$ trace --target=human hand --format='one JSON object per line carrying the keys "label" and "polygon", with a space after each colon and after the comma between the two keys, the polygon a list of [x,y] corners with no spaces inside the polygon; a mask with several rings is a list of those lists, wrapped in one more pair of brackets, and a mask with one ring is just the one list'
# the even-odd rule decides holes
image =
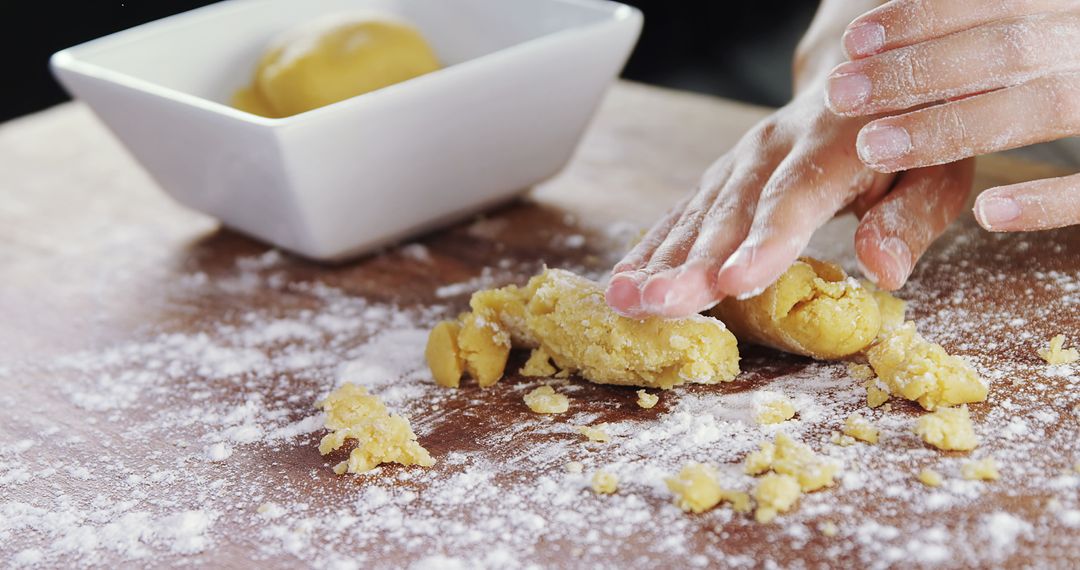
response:
{"label": "human hand", "polygon": [[895,289],[904,283],[918,257],[960,212],[971,187],[971,162],[932,167],[898,175],[876,173],[865,166],[854,153],[855,136],[868,119],[839,117],[825,108],[820,80],[775,113],[762,121],[708,169],[694,192],[668,213],[614,269],[606,300],[619,313],[633,317],[656,315],[675,317],[696,313],[726,296],[750,296],[773,282],[801,253],[815,231],[838,212],[848,207],[861,217],[855,247],[865,273],[885,289]]}
{"label": "human hand", "polygon": [[[842,40],[851,61],[840,65],[828,76],[827,106],[842,117],[867,117],[883,113],[891,115],[868,122],[858,134],[856,146],[860,159],[876,171],[885,173],[951,162],[964,158],[1080,134],[1080,1],[1036,0],[1005,2],[998,0],[893,0],[851,21]],[[1026,231],[1080,224],[1080,174],[993,188],[977,197],[975,217],[984,228],[995,231]]]}

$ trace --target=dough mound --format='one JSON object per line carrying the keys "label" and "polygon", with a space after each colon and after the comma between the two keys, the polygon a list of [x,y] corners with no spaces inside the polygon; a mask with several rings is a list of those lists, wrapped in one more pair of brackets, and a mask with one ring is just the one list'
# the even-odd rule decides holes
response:
{"label": "dough mound", "polygon": [[809,258],[801,258],[759,295],[745,300],[726,298],[707,313],[724,322],[741,340],[820,359],[839,359],[862,351],[875,340],[882,328],[882,313],[877,297],[887,302],[890,316],[897,310],[904,311],[902,302],[883,292],[873,291],[847,276],[838,265]]}
{"label": "dough mound", "polygon": [[[531,279],[525,287],[508,286],[503,288],[476,292],[471,299],[472,312],[463,315],[456,346],[464,360],[464,368],[484,386],[490,385],[502,375],[509,346],[541,349],[563,373],[576,373],[593,382],[667,389],[688,382],[708,384],[732,380],[739,373],[737,341],[722,323],[710,317],[698,315],[681,319],[652,318],[637,320],[619,316],[605,303],[603,291],[599,284],[566,271],[549,269]],[[459,378],[452,377],[458,368],[442,364],[455,361],[456,356],[440,353],[455,348],[455,343],[444,337],[453,332],[453,326],[437,326],[429,340],[427,358],[437,382],[447,386],[457,386]]]}
{"label": "dough mound", "polygon": [[391,462],[407,465],[433,466],[435,461],[426,449],[419,444],[408,420],[402,416],[390,413],[380,399],[367,393],[366,389],[351,383],[346,383],[316,405],[326,412],[326,428],[332,431],[322,438],[319,447],[320,454],[325,455],[342,447],[347,439],[356,440],[356,446],[351,452],[349,458],[335,466],[334,471],[339,474],[367,472],[381,464]]}

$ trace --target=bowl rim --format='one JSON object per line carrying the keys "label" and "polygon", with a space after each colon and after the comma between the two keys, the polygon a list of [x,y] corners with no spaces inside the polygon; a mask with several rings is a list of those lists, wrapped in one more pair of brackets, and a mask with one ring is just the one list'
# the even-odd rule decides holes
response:
{"label": "bowl rim", "polygon": [[253,114],[224,103],[189,93],[82,59],[80,53],[115,43],[133,43],[142,36],[158,32],[162,28],[184,21],[197,25],[199,20],[215,17],[228,10],[248,9],[250,0],[226,0],[148,22],[57,51],[49,58],[49,65],[55,74],[59,69],[108,82],[251,124],[274,128],[280,128],[316,120],[325,116],[365,105],[381,97],[387,97],[403,90],[419,89],[428,84],[442,81],[444,77],[493,62],[573,36],[592,32],[601,27],[616,25],[640,26],[643,19],[641,9],[613,0],[540,0],[549,3],[568,4],[607,12],[607,17],[594,22],[553,31],[462,62],[450,65],[414,78],[286,117],[272,118]]}

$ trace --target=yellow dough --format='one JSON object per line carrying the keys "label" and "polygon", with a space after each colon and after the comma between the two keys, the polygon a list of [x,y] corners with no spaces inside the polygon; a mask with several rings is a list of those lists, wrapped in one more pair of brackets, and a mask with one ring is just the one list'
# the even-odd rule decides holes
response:
{"label": "yellow dough", "polygon": [[760,425],[778,424],[788,420],[794,417],[797,411],[792,401],[782,394],[778,393],[765,391],[757,393],[753,406],[753,412],[755,421]]}
{"label": "yellow dough", "polygon": [[[971,365],[956,356],[950,355],[939,345],[928,341],[916,332],[914,323],[910,322],[885,334],[882,340],[865,352],[870,364],[878,376],[878,381],[868,381],[868,398],[871,404],[882,401],[882,392],[918,402],[924,409],[933,410],[940,406],[947,406],[984,401],[988,393],[988,388]],[[877,394],[870,394],[871,389],[878,390]]]}
{"label": "yellow dough", "polygon": [[569,400],[566,395],[557,393],[550,385],[545,385],[537,388],[526,394],[523,399],[527,406],[535,413],[549,414],[562,413],[566,412],[569,407]]}
{"label": "yellow dough", "polygon": [[798,500],[802,493],[798,480],[794,477],[789,475],[776,473],[769,473],[761,478],[753,494],[757,504],[755,512],[755,520],[760,523],[772,522],[779,513],[788,511]]}
{"label": "yellow dough", "polygon": [[962,465],[961,472],[964,479],[971,480],[982,480],[986,481],[999,479],[1000,476],[996,462],[992,457],[988,457],[981,460],[975,460],[969,461]]}
{"label": "yellow dough", "polygon": [[242,110],[268,117],[284,117],[307,111],[404,81],[440,69],[440,64],[432,48],[414,27],[390,16],[345,13],[320,19],[290,31],[274,42],[260,60],[251,85],[240,90],[234,95],[233,105]]}
{"label": "yellow dough", "polygon": [[842,432],[846,435],[858,440],[868,443],[875,444],[879,441],[880,430],[860,414],[856,412],[848,416],[845,420]]}
{"label": "yellow dough", "polygon": [[[838,265],[803,257],[795,263],[770,286],[757,296],[744,300],[728,297],[707,313],[725,322],[740,340],[820,359],[838,359],[860,352],[875,340],[882,326],[881,310],[874,293],[847,276]],[[889,311],[895,311],[895,304],[889,304]]]}
{"label": "yellow dough", "polygon": [[[576,373],[595,383],[631,385],[666,389],[687,382],[708,384],[732,380],[739,373],[737,341],[722,323],[715,319],[700,315],[679,319],[652,318],[637,320],[619,316],[605,303],[603,289],[596,283],[566,271],[549,269],[531,279],[525,287],[508,286],[503,288],[477,292],[470,301],[471,312],[461,318],[461,332],[456,343],[464,356],[466,370],[484,386],[491,385],[501,377],[511,342],[516,346],[541,349],[562,372]],[[450,357],[428,354],[428,366],[438,365]]]}
{"label": "yellow dough", "polygon": [[1049,364],[1054,365],[1061,365],[1076,362],[1080,359],[1080,352],[1075,348],[1064,348],[1065,339],[1064,335],[1054,335],[1047,347],[1038,350],[1038,355]]}
{"label": "yellow dough", "polygon": [[584,435],[588,440],[592,442],[607,443],[611,441],[611,436],[604,430],[609,425],[605,423],[602,423],[595,426],[579,426],[577,429],[578,433]]}
{"label": "yellow dough", "polygon": [[942,476],[937,472],[928,468],[923,468],[918,475],[918,479],[925,485],[931,487],[939,487],[943,482]]}
{"label": "yellow dough", "polygon": [[445,321],[437,324],[430,334],[425,351],[426,358],[435,380],[439,385],[455,388],[459,387],[465,364],[458,347],[458,339],[461,328],[459,322]]}
{"label": "yellow dough", "polygon": [[436,462],[426,449],[420,445],[407,419],[401,416],[390,414],[383,403],[376,397],[367,393],[366,389],[351,383],[345,383],[317,405],[326,412],[326,427],[332,431],[323,437],[319,446],[320,454],[325,455],[342,447],[348,438],[357,442],[348,459],[334,467],[335,473],[364,473],[383,463],[395,462],[404,465],[432,466]]}
{"label": "yellow dough", "polygon": [[617,491],[618,481],[618,477],[610,472],[599,470],[594,473],[591,483],[593,491],[599,494],[612,494]]}
{"label": "yellow dough", "polygon": [[555,367],[550,364],[550,356],[541,349],[533,349],[529,358],[519,371],[522,376],[531,377],[549,377],[554,375],[557,371]]}
{"label": "yellow dough", "polygon": [[839,467],[834,463],[817,455],[806,445],[792,438],[783,432],[778,432],[773,442],[763,442],[758,450],[749,454],[744,462],[744,471],[750,475],[758,475],[770,470],[777,473],[794,477],[802,491],[809,492],[831,485]]}
{"label": "yellow dough", "polygon": [[938,408],[935,412],[924,415],[917,420],[914,431],[927,443],[942,450],[959,451],[968,451],[974,449],[978,444],[978,440],[971,422],[967,406],[962,406],[955,408]]}
{"label": "yellow dough", "polygon": [[659,397],[653,394],[650,394],[643,389],[636,392],[637,396],[636,404],[640,407],[646,409],[651,409],[658,403]]}
{"label": "yellow dough", "polygon": [[698,463],[687,463],[676,476],[665,478],[666,487],[676,496],[676,504],[683,510],[687,512],[701,513],[712,508],[724,500],[731,502],[736,512],[748,512],[750,508],[750,502],[748,493],[725,489],[719,484],[717,471],[711,466]]}

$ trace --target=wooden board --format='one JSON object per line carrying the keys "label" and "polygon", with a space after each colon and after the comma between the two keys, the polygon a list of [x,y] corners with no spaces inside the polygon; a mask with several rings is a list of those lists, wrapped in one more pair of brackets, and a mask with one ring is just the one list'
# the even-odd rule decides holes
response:
{"label": "wooden board", "polygon": [[[0,566],[28,563],[48,567],[178,565],[229,567],[476,567],[837,566],[1076,567],[1080,562],[1078,410],[1080,367],[1047,368],[1034,353],[1055,332],[1080,343],[1080,230],[1009,236],[984,234],[968,217],[935,248],[902,293],[922,331],[951,350],[969,357],[992,383],[990,400],[971,407],[984,443],[971,456],[997,458],[1002,476],[998,482],[964,482],[958,475],[967,456],[926,449],[909,430],[918,409],[897,401],[889,411],[866,411],[861,389],[842,363],[823,363],[745,347],[740,379],[724,386],[675,388],[650,411],[634,406],[634,390],[569,381],[557,385],[573,399],[570,414],[538,417],[525,409],[520,396],[541,382],[510,375],[492,389],[443,390],[431,385],[422,362],[423,333],[433,321],[464,309],[472,289],[524,280],[545,264],[600,276],[630,239],[692,185],[701,171],[767,111],[730,102],[622,83],[611,92],[571,166],[524,201],[402,247],[340,266],[325,267],[274,252],[166,199],[80,104],[70,104],[0,126],[0,316]],[[839,486],[806,497],[776,523],[761,526],[723,506],[697,516],[673,507],[662,478],[689,460],[715,463],[732,486],[748,488],[738,462],[771,432],[748,420],[754,392],[781,391],[799,403],[799,417],[782,428],[846,465]],[[346,379],[364,384],[408,417],[439,464],[429,469],[386,466],[366,476],[337,477],[315,448],[321,433],[312,403]],[[979,161],[979,187],[1059,174],[1046,167],[996,157]],[[829,444],[829,433],[857,409],[884,428],[882,444],[842,447]],[[850,220],[837,220],[814,241],[813,251],[851,266]],[[588,489],[589,475],[602,467],[621,478],[619,493],[601,498]],[[585,444],[573,427],[608,421],[613,443]],[[927,465],[946,475],[946,486],[930,490],[913,479]],[[564,470],[570,460],[584,464],[581,475]]]}

